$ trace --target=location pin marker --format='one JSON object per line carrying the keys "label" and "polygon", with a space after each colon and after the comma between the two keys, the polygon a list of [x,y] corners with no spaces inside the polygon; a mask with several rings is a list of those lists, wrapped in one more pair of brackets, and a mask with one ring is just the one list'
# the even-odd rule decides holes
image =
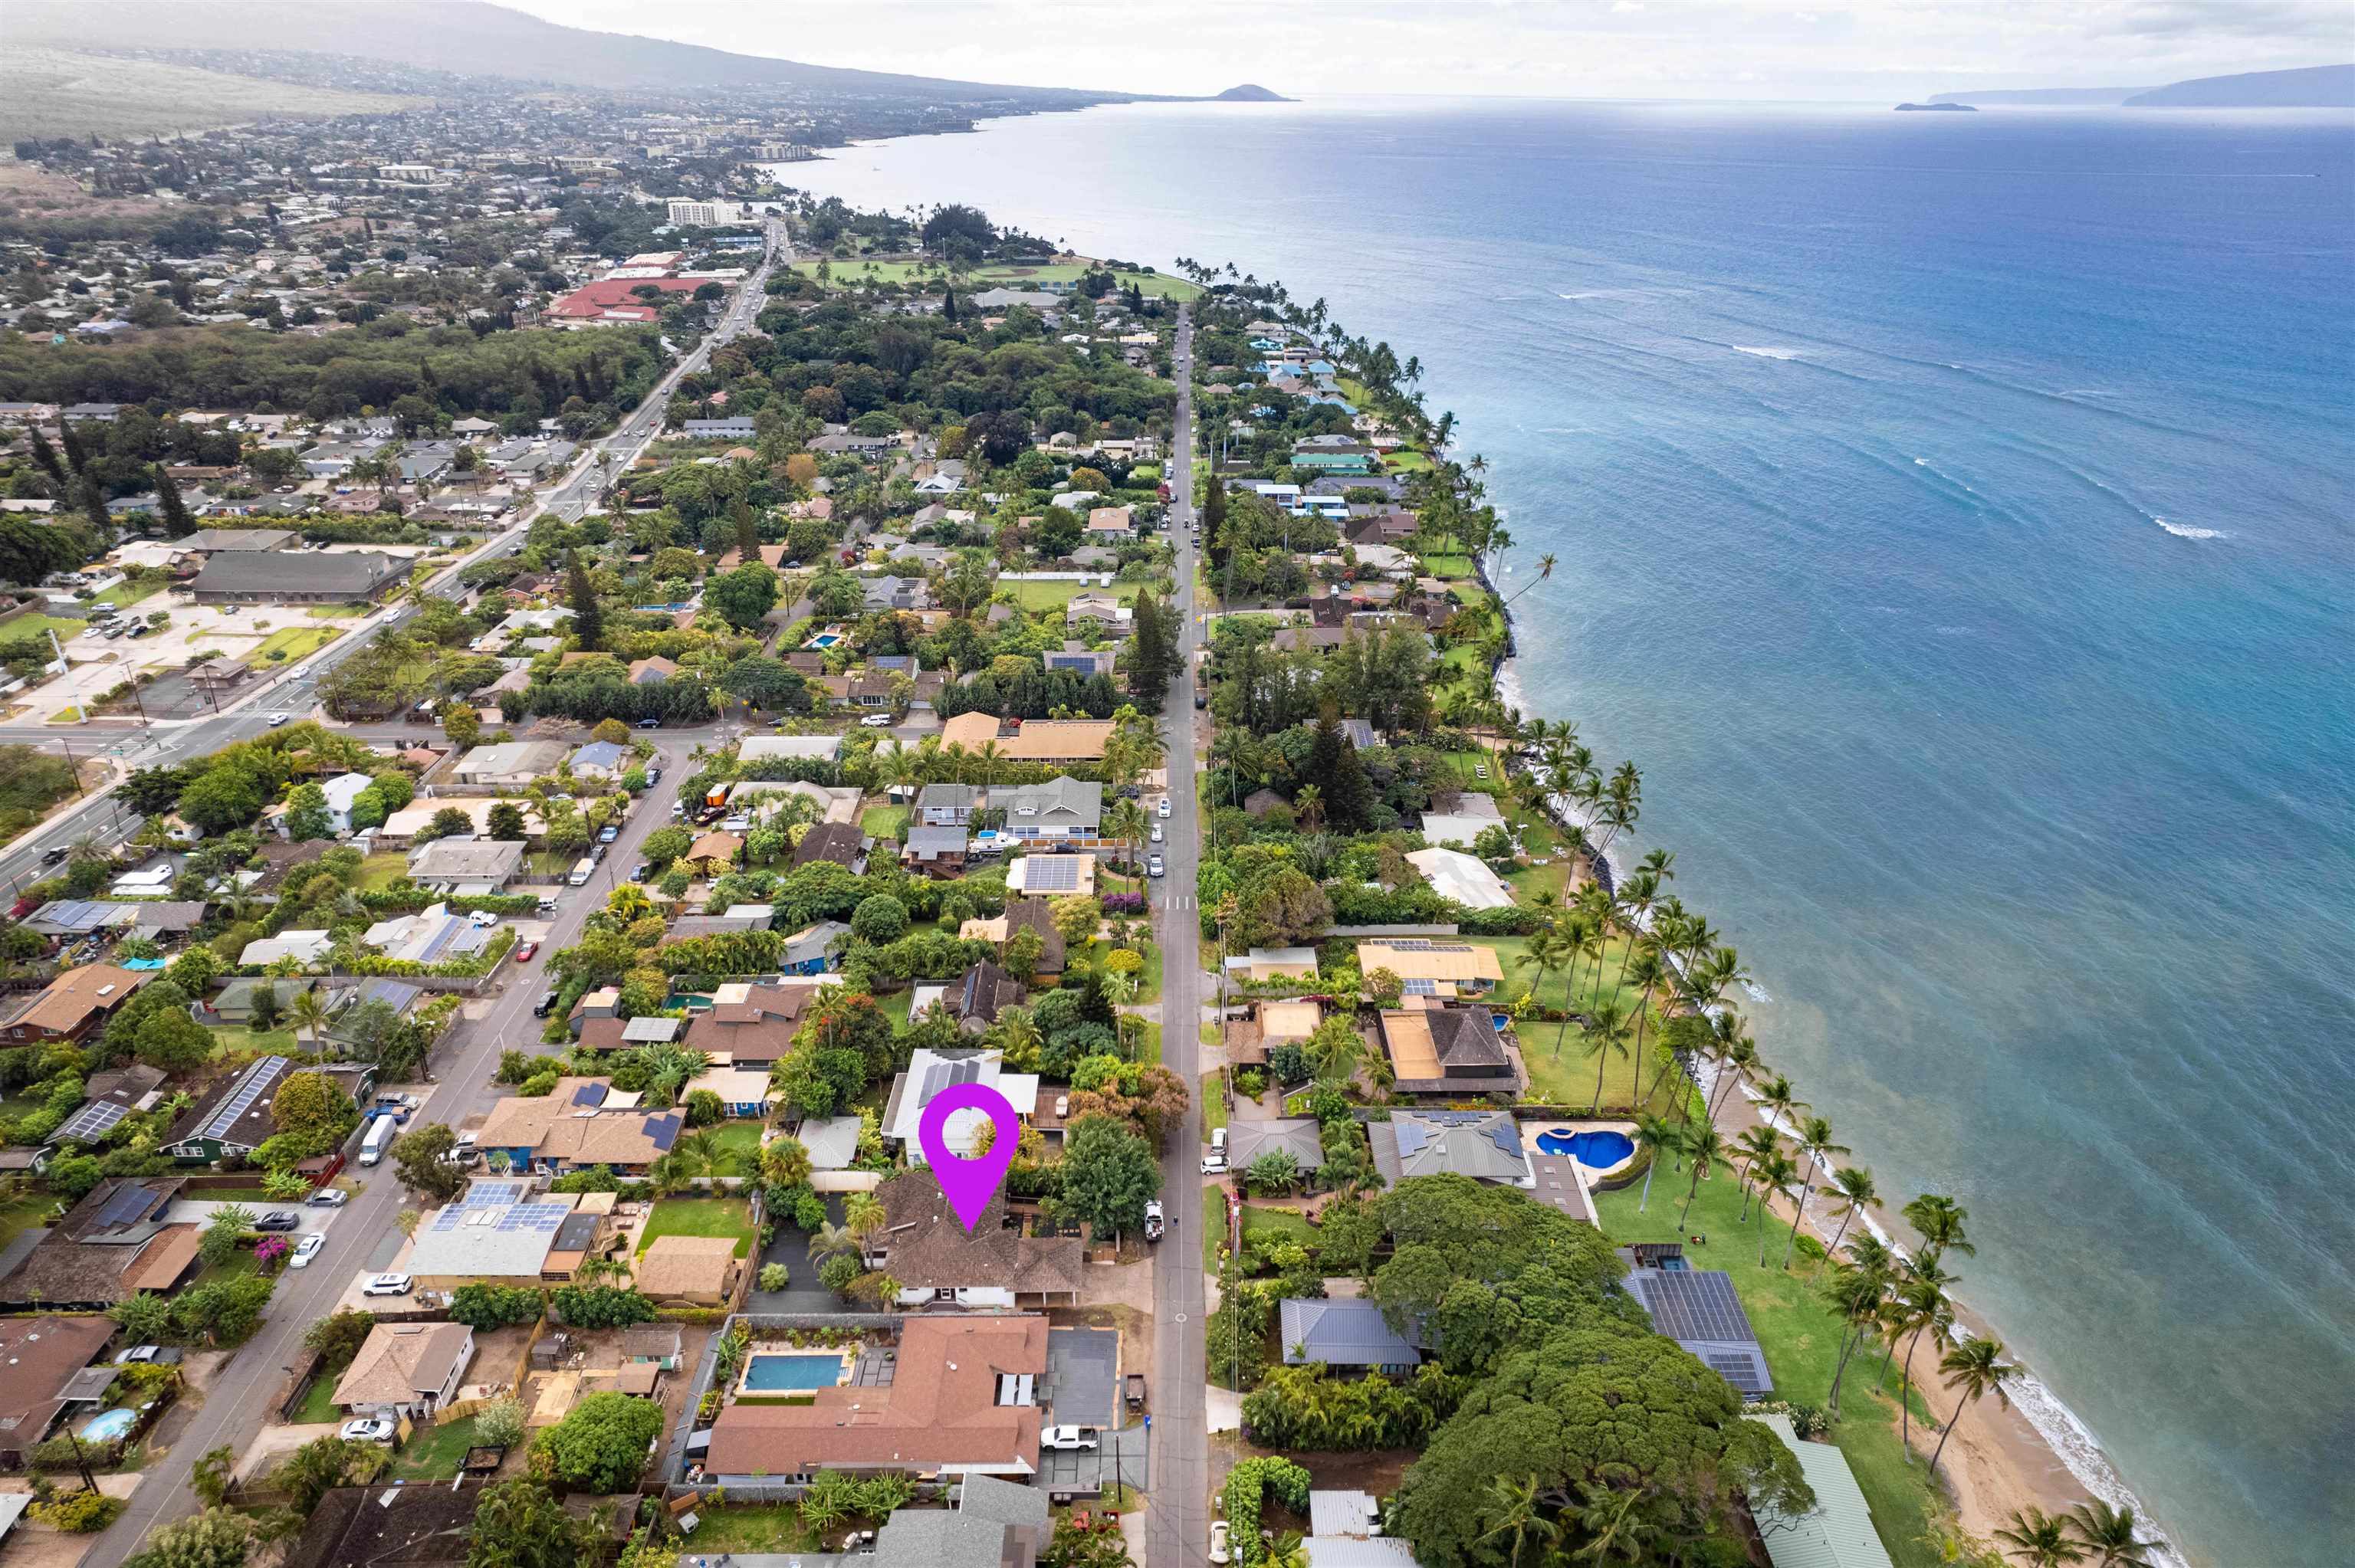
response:
{"label": "location pin marker", "polygon": [[[964,1227],[971,1234],[1002,1184],[1019,1140],[1017,1113],[1003,1095],[984,1084],[971,1083],[952,1086],[934,1097],[921,1115],[918,1139],[922,1154]],[[988,1152],[972,1157],[961,1151],[972,1146],[977,1128],[975,1118],[985,1118],[994,1130]]]}

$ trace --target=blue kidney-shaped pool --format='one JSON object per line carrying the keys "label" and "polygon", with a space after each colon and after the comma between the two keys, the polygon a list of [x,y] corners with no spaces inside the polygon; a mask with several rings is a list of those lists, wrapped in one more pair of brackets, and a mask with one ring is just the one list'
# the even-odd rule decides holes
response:
{"label": "blue kidney-shaped pool", "polygon": [[1536,1142],[1542,1152],[1568,1156],[1589,1169],[1606,1170],[1625,1161],[1635,1151],[1635,1142],[1625,1134],[1613,1130],[1591,1130],[1573,1132],[1564,1129],[1551,1129],[1540,1134]]}

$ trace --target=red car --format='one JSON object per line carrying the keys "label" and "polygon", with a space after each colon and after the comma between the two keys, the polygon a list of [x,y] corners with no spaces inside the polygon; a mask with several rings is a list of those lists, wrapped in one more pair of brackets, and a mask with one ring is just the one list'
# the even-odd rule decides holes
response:
{"label": "red car", "polygon": [[519,964],[529,962],[536,955],[539,945],[535,941],[526,941],[516,949],[516,962]]}

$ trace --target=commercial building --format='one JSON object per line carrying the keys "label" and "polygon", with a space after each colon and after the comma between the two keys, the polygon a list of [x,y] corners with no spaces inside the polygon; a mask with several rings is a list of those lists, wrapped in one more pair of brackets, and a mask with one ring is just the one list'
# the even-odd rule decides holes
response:
{"label": "commercial building", "polygon": [[312,553],[264,551],[217,555],[208,559],[189,588],[199,605],[282,603],[354,603],[367,601],[406,577],[407,563],[396,556],[373,553]]}

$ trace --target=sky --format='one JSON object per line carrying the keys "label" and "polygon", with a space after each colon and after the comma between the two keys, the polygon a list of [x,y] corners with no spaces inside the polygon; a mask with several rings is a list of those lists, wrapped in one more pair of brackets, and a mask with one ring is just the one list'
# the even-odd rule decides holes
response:
{"label": "sky", "polygon": [[994,82],[1146,92],[1209,93],[1248,80],[1290,95],[1391,94],[1875,101],[1984,88],[2154,86],[2190,77],[2343,62],[2355,57],[2355,6],[2347,0],[1868,0],[1838,5],[1787,0],[868,0],[773,5],[704,0],[501,0],[547,20],[821,64]]}

